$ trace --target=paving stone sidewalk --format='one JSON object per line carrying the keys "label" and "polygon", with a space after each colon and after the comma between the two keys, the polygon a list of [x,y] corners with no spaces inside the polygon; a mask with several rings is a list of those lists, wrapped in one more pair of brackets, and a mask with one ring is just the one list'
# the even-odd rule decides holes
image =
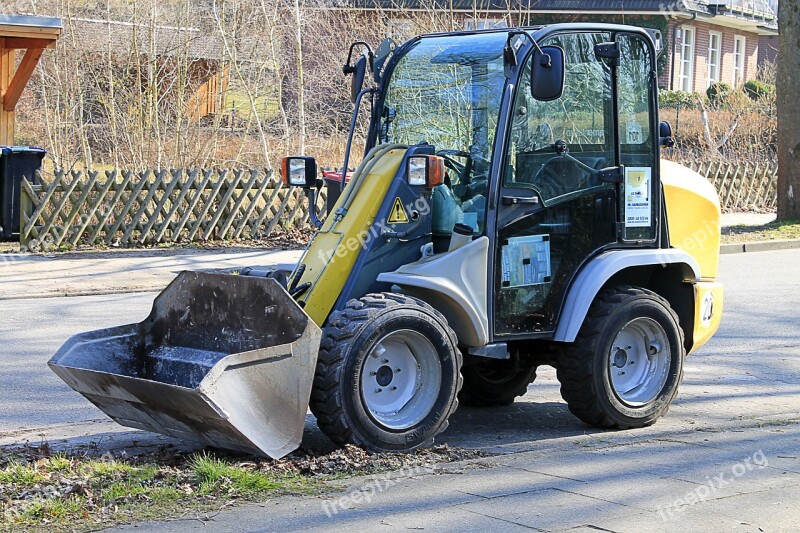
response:
{"label": "paving stone sidewalk", "polygon": [[8,299],[32,298],[128,292],[160,291],[182,270],[221,270],[255,266],[287,264],[295,265],[302,252],[298,250],[284,250],[278,251],[253,249],[248,251],[226,252],[189,251],[179,253],[162,253],[152,250],[70,254],[68,255],[0,254],[0,300]]}
{"label": "paving stone sidewalk", "polygon": [[[687,359],[680,392],[667,415],[648,428],[618,432],[595,429],[575,421],[560,398],[554,369],[542,366],[525,396],[510,406],[492,409],[459,408],[439,442],[467,448],[478,448],[498,455],[466,463],[440,465],[433,470],[395,473],[394,477],[345,481],[340,492],[312,498],[282,497],[257,505],[247,505],[213,514],[137,525],[136,531],[485,531],[537,530],[541,531],[690,532],[703,531],[800,532],[800,334],[797,329],[797,310],[800,306],[800,279],[789,274],[800,260],[800,250],[726,256],[721,260],[721,277],[727,288],[724,317],[720,331],[708,345]],[[309,419],[307,438],[319,434]]]}

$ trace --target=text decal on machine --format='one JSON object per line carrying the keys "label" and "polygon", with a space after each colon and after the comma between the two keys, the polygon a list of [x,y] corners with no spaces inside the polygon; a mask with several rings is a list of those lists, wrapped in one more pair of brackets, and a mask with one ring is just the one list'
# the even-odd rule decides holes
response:
{"label": "text decal on machine", "polygon": [[649,227],[651,224],[651,168],[647,167],[625,167],[625,227]]}

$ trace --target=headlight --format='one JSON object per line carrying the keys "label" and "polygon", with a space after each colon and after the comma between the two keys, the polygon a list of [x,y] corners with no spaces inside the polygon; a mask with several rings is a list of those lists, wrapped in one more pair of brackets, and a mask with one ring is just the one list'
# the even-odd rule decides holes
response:
{"label": "headlight", "polygon": [[306,156],[290,156],[282,159],[281,166],[281,174],[283,182],[289,186],[296,186],[306,188],[311,188],[315,186],[316,182],[317,166],[314,158]]}
{"label": "headlight", "polygon": [[444,175],[444,159],[440,157],[432,155],[426,155],[422,156],[413,156],[408,158],[407,163],[407,179],[410,186],[424,186],[430,188],[443,184]]}

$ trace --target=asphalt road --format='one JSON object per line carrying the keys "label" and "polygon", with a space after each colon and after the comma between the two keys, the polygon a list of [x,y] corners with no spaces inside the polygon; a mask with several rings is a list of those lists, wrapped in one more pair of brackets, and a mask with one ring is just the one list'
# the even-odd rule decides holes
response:
{"label": "asphalt road", "polygon": [[[669,414],[652,427],[624,432],[608,432],[589,428],[570,415],[560,397],[554,372],[543,368],[526,395],[512,406],[496,409],[460,409],[439,441],[504,454],[478,468],[405,479],[375,499],[351,501],[332,517],[317,500],[279,499],[268,507],[245,507],[218,515],[214,529],[247,529],[293,530],[311,527],[374,529],[478,530],[535,528],[552,531],[582,526],[583,530],[642,531],[649,530],[800,531],[800,303],[800,249],[722,256],[720,274],[726,289],[722,326],[713,340],[686,362],[684,382]],[[117,428],[49,371],[45,362],[69,335],[86,330],[143,319],[155,294],[124,295],[12,300],[3,301],[0,325],[0,407],[0,444],[65,437],[72,443],[101,438],[120,445],[153,437]],[[710,486],[713,492],[702,505],[674,506],[723,473],[763,456],[769,464],[725,487]],[[142,528],[182,530],[205,524],[181,522],[146,526]],[[307,443],[322,447],[327,445],[309,418]]]}
{"label": "asphalt road", "polygon": [[[18,442],[20,435],[32,439],[46,430],[49,437],[72,436],[74,431],[82,431],[76,425],[104,419],[104,415],[63,383],[47,366],[47,361],[69,336],[83,331],[140,321],[148,314],[155,293],[6,300],[0,302],[0,392],[0,405],[3,413],[0,417],[0,443]],[[53,425],[60,429],[47,431]]]}
{"label": "asphalt road", "polygon": [[[20,437],[33,439],[40,434],[50,438],[92,434],[107,429],[116,429],[112,423],[105,424],[102,414],[58,379],[46,365],[49,358],[69,336],[87,330],[140,321],[148,314],[155,292],[111,295],[5,300],[0,305],[0,404],[4,412],[0,420],[0,445],[19,441]],[[709,344],[688,360],[683,388],[673,410],[683,411],[682,406],[694,385],[730,380],[735,383],[750,385],[747,391],[773,380],[789,381],[793,395],[800,389],[800,378],[797,373],[784,376],[785,367],[774,365],[770,349],[785,347],[794,353],[800,350],[800,249],[721,256],[720,277],[725,285],[725,306],[721,328]],[[567,413],[561,401],[553,375],[545,369],[524,399],[548,406],[543,415],[583,430]],[[471,429],[464,428],[463,439],[470,440]],[[460,434],[459,424],[454,424],[453,435]],[[770,380],[757,379],[758,376],[770,376]]]}

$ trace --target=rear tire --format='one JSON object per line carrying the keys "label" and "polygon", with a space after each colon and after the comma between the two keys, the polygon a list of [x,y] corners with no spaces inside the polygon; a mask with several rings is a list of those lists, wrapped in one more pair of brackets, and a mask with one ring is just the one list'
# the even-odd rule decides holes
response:
{"label": "rear tire", "polygon": [[456,336],[440,313],[420,300],[399,294],[381,293],[350,300],[343,310],[332,313],[323,334],[310,405],[322,431],[340,446],[349,443],[373,452],[406,451],[432,444],[435,436],[446,429],[449,417],[458,405],[457,395],[460,388],[462,356],[458,349]]}
{"label": "rear tire", "polygon": [[508,361],[494,361],[482,362],[462,368],[463,386],[459,394],[459,401],[465,405],[477,407],[490,407],[510,405],[519,397],[526,393],[528,385],[536,379],[536,367],[524,368],[520,369],[509,359]]}
{"label": "rear tire", "polygon": [[684,337],[677,315],[666,300],[652,291],[630,286],[618,286],[602,291],[593,303],[575,342],[565,347],[558,361],[557,373],[561,386],[561,393],[571,412],[583,421],[596,427],[628,429],[651,425],[668,411],[670,404],[676,395],[682,377],[685,354]]}

